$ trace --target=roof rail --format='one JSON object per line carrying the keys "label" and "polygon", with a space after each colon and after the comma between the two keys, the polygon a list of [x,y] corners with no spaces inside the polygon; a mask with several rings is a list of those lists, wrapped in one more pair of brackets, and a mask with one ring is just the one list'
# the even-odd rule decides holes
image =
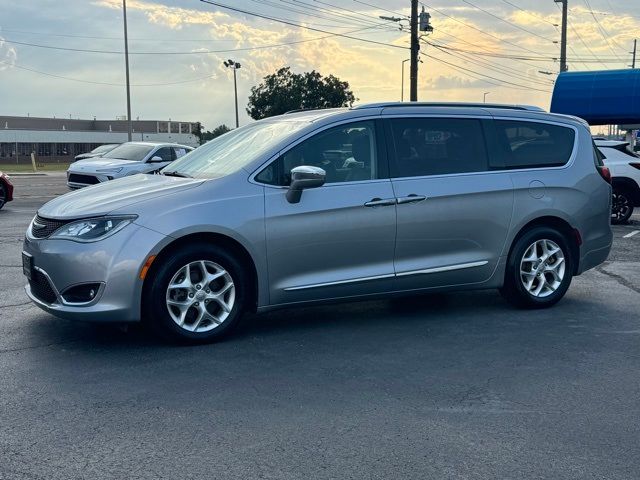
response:
{"label": "roof rail", "polygon": [[354,106],[352,109],[380,108],[393,107],[423,107],[472,108],[484,108],[503,109],[520,110],[544,112],[545,110],[539,107],[530,105],[515,105],[501,104],[479,103],[449,102],[380,102],[378,103],[371,103]]}

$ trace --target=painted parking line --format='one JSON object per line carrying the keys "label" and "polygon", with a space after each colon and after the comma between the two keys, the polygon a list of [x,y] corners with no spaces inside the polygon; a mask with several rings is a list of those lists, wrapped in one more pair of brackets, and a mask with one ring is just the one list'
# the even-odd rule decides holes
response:
{"label": "painted parking line", "polygon": [[625,235],[624,234],[623,238],[630,238],[640,233],[640,230],[635,230]]}

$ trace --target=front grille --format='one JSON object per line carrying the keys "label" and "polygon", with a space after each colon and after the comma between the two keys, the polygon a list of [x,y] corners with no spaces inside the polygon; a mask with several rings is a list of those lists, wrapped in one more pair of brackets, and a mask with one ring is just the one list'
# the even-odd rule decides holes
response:
{"label": "front grille", "polygon": [[52,233],[61,227],[70,222],[66,220],[61,220],[49,219],[36,215],[36,216],[32,224],[31,233],[34,238],[45,238],[49,237]]}
{"label": "front grille", "polygon": [[35,297],[44,302],[49,304],[54,303],[57,299],[56,294],[46,276],[36,269],[32,273],[32,277],[29,283],[31,292]]}
{"label": "front grille", "polygon": [[95,176],[79,174],[74,173],[70,173],[68,177],[68,182],[73,183],[87,184],[91,185],[95,184],[100,183],[98,179]]}

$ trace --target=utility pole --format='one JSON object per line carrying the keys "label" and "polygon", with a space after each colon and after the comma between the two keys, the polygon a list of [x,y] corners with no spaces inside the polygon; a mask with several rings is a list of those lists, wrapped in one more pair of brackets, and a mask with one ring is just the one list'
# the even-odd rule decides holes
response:
{"label": "utility pole", "polygon": [[233,69],[234,86],[235,106],[235,110],[236,128],[240,127],[239,126],[238,102],[237,87],[236,70],[241,69],[241,64],[231,59],[227,59],[229,60],[223,62],[225,67]]}
{"label": "utility pole", "polygon": [[419,41],[418,30],[418,0],[411,0],[411,9],[410,30],[411,34],[410,51],[411,49],[410,58],[410,101],[414,102],[418,100],[417,90],[418,70]]}
{"label": "utility pole", "polygon": [[562,13],[561,36],[561,45],[560,68],[560,73],[568,71],[567,62],[567,27],[568,5],[568,0],[554,0],[555,3],[562,3]]}
{"label": "utility pole", "polygon": [[128,50],[128,37],[127,30],[126,7],[126,0],[123,0],[123,8],[124,30],[125,54],[126,80],[127,113],[128,133],[128,142],[132,141],[132,132],[133,132],[131,116],[130,93],[129,63]]}
{"label": "utility pole", "polygon": [[636,61],[637,43],[637,39],[634,39],[634,43],[633,52],[631,52],[633,56],[631,68],[634,69],[635,69]]}

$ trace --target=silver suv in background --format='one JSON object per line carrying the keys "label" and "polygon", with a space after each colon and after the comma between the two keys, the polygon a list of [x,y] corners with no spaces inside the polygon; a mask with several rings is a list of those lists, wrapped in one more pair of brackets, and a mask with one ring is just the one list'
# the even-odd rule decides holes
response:
{"label": "silver suv in background", "polygon": [[60,317],[101,322],[146,321],[162,333],[187,342],[209,342],[230,332],[245,312],[293,305],[443,290],[499,289],[508,300],[523,308],[546,308],[561,300],[574,277],[606,260],[613,240],[610,224],[611,188],[607,170],[596,155],[588,126],[578,118],[544,113],[533,108],[489,105],[391,103],[295,113],[261,120],[214,139],[163,170],[163,175],[136,175],[65,195],[42,206],[28,229],[24,243],[23,260],[27,294],[39,307]]}
{"label": "silver suv in background", "polygon": [[115,148],[121,144],[105,144],[99,146],[88,152],[74,156],[74,161],[83,160],[91,158],[99,157],[107,153]]}
{"label": "silver suv in background", "polygon": [[67,184],[69,188],[75,189],[139,173],[149,173],[157,171],[194,149],[188,146],[170,143],[136,142],[128,142],[119,145],[97,158],[95,157],[83,160],[79,160],[71,164],[67,171]]}

